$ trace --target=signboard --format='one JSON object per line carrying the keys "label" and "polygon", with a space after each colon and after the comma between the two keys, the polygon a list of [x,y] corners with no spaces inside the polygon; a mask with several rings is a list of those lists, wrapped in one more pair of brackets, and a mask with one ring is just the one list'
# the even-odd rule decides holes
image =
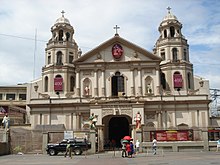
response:
{"label": "signboard", "polygon": [[177,130],[179,131],[173,130],[174,131],[170,130],[172,131],[161,131],[155,132],[156,134],[156,139],[159,141],[186,141],[190,140],[189,135],[190,135],[188,130]]}
{"label": "signboard", "polygon": [[64,139],[72,139],[73,137],[73,131],[64,131]]}
{"label": "signboard", "polygon": [[63,91],[63,78],[61,77],[55,77],[54,80],[54,90],[57,91]]}
{"label": "signboard", "polygon": [[182,88],[183,84],[182,75],[180,74],[174,74],[173,77],[174,84],[174,88]]}

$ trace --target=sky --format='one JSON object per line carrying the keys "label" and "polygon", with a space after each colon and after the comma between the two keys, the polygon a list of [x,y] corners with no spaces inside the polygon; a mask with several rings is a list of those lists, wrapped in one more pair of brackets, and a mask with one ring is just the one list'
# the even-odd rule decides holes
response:
{"label": "sky", "polygon": [[194,69],[194,75],[202,77],[209,80],[210,88],[220,89],[220,10],[220,0],[130,0],[113,0],[109,1],[99,0],[33,0],[0,0],[0,86],[15,85],[21,83],[27,83],[33,80],[41,77],[41,70],[45,63],[45,50],[46,44],[52,35],[50,29],[57,19],[61,17],[61,10],[65,11],[65,16],[74,28],[74,38],[84,54],[114,36],[115,32],[113,28],[116,24],[121,28],[117,31],[121,37],[153,53],[153,48],[160,35],[158,29],[159,25],[167,13],[167,7],[171,7],[171,13],[174,14],[183,25],[182,33],[188,41],[190,54],[190,61],[193,65]]}

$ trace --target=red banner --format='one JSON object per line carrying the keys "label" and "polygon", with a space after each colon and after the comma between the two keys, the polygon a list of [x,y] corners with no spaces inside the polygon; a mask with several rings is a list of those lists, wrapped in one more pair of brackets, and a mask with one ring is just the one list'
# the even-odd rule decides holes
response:
{"label": "red banner", "polygon": [[159,141],[185,141],[189,140],[189,131],[158,131],[160,132],[156,132],[156,139]]}
{"label": "red banner", "polygon": [[174,74],[173,77],[174,84],[174,88],[182,88],[183,84],[182,75],[180,74]]}
{"label": "red banner", "polygon": [[61,77],[57,77],[55,78],[54,79],[54,90],[57,91],[63,91],[63,78]]}

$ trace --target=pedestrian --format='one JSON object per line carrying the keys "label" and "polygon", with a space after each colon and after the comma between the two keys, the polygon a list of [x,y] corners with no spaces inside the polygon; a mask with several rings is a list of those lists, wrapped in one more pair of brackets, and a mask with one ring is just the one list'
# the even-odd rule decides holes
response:
{"label": "pedestrian", "polygon": [[129,141],[126,145],[126,150],[128,157],[131,157],[131,151],[130,144]]}
{"label": "pedestrian", "polygon": [[127,157],[126,148],[126,143],[124,142],[122,142],[122,157],[124,157],[122,158]]}
{"label": "pedestrian", "polygon": [[131,149],[130,154],[131,159],[132,158],[134,153],[134,146],[132,140],[130,143],[130,151]]}
{"label": "pedestrian", "polygon": [[69,154],[69,156],[72,160],[72,155],[71,151],[72,153],[71,149],[72,151],[70,141],[67,142],[66,151],[64,157],[68,156],[66,155]]}
{"label": "pedestrian", "polygon": [[139,153],[140,143],[138,139],[137,138],[135,145],[136,150],[136,154],[138,154]]}
{"label": "pedestrian", "polygon": [[220,148],[220,137],[217,141],[217,145],[216,152],[218,152],[218,148]]}
{"label": "pedestrian", "polygon": [[154,138],[152,142],[152,145],[153,155],[156,155],[157,145],[157,140]]}
{"label": "pedestrian", "polygon": [[6,113],[2,121],[2,125],[3,124],[6,131],[8,131],[10,126],[10,119],[7,113]]}

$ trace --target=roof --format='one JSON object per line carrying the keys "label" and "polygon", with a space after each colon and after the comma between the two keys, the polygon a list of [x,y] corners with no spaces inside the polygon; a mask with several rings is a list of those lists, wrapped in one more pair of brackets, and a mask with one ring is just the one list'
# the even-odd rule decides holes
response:
{"label": "roof", "polygon": [[142,48],[139,46],[121,37],[117,34],[116,35],[105,42],[96,47],[90,51],[86,53],[79,58],[74,61],[76,62],[80,62],[84,61],[91,56],[95,54],[112,45],[116,43],[119,43],[125,45],[130,48],[134,49],[140,53],[141,53],[155,60],[160,60],[162,59],[158,56],[157,56],[143,48]]}

